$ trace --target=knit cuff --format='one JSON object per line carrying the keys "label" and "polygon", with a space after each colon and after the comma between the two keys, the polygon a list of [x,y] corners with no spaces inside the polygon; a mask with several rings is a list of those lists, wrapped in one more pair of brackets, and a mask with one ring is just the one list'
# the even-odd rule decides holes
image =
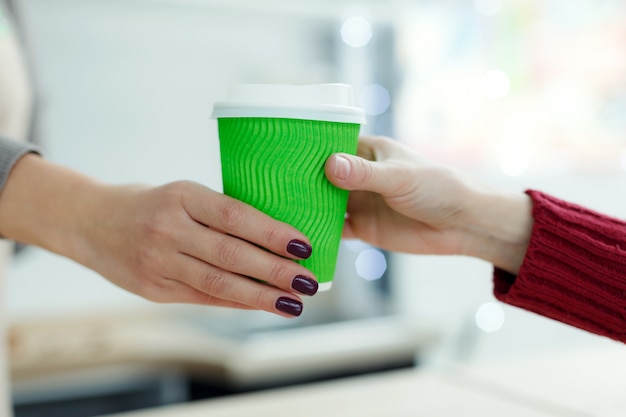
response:
{"label": "knit cuff", "polygon": [[530,243],[518,275],[513,281],[511,274],[496,268],[494,272],[494,293],[497,299],[507,303],[591,332],[624,342],[626,338],[625,312],[626,308],[626,222],[533,190],[527,190],[527,194],[532,198],[534,223]]}
{"label": "knit cuff", "polygon": [[17,161],[23,156],[28,153],[34,153],[41,154],[39,148],[31,144],[18,142],[6,139],[0,137],[0,192],[3,190],[11,170]]}

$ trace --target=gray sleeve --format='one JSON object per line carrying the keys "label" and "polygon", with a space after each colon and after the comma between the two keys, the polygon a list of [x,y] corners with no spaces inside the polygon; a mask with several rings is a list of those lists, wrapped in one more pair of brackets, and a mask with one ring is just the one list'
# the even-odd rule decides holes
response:
{"label": "gray sleeve", "polygon": [[24,155],[28,153],[34,153],[41,154],[40,148],[32,144],[18,142],[0,137],[0,192],[2,191],[6,183],[6,181],[11,170],[17,161]]}

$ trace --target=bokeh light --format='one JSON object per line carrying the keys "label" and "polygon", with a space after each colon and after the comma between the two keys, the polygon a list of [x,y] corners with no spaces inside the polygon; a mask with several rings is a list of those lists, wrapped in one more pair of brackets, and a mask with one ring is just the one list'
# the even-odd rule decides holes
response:
{"label": "bokeh light", "polygon": [[372,84],[362,88],[358,98],[361,106],[368,115],[380,115],[384,113],[389,109],[391,102],[389,91],[383,86],[376,84]]}
{"label": "bokeh light", "polygon": [[371,248],[360,252],[355,261],[355,266],[357,274],[362,278],[368,281],[373,281],[381,278],[387,270],[387,262],[384,254],[379,250]]}
{"label": "bokeh light", "polygon": [[481,305],[477,310],[475,316],[475,320],[478,327],[485,332],[494,332],[500,329],[503,325],[505,321],[505,317],[504,312],[500,305],[494,302],[489,302]]}
{"label": "bokeh light", "polygon": [[372,37],[372,26],[368,20],[361,16],[353,16],[345,20],[341,28],[341,35],[343,42],[352,47],[362,47],[368,44]]}

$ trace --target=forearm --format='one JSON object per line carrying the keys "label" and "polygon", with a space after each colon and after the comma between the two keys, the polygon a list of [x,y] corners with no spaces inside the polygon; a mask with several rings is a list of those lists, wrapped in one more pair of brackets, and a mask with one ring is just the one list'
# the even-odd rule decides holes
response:
{"label": "forearm", "polygon": [[0,195],[0,234],[4,237],[24,243],[38,246],[56,253],[76,259],[82,245],[79,238],[89,218],[89,213],[94,211],[100,203],[103,186],[83,175],[45,160],[36,155],[29,154],[22,157],[14,166]]}
{"label": "forearm", "polygon": [[626,273],[626,221],[608,216],[537,191],[528,190],[527,194],[532,198],[534,224],[531,238],[523,264],[512,286],[510,274],[496,268],[494,276],[494,294],[499,300],[589,331],[626,342],[626,322],[624,316],[626,305]]}

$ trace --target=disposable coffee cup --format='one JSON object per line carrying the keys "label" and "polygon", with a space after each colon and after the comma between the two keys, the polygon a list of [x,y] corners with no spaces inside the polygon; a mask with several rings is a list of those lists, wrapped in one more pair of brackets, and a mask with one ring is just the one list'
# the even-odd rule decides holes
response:
{"label": "disposable coffee cup", "polygon": [[355,106],[351,86],[343,84],[289,85],[264,84],[243,84],[232,87],[225,100],[215,103],[212,118],[217,118],[224,193],[253,206],[274,218],[294,226],[310,239],[314,251],[309,259],[297,261],[314,273],[319,282],[319,291],[331,289],[335,270],[349,193],[334,186],[325,178],[324,167],[327,157],[336,152],[355,154],[361,125],[365,124],[365,111]]}

